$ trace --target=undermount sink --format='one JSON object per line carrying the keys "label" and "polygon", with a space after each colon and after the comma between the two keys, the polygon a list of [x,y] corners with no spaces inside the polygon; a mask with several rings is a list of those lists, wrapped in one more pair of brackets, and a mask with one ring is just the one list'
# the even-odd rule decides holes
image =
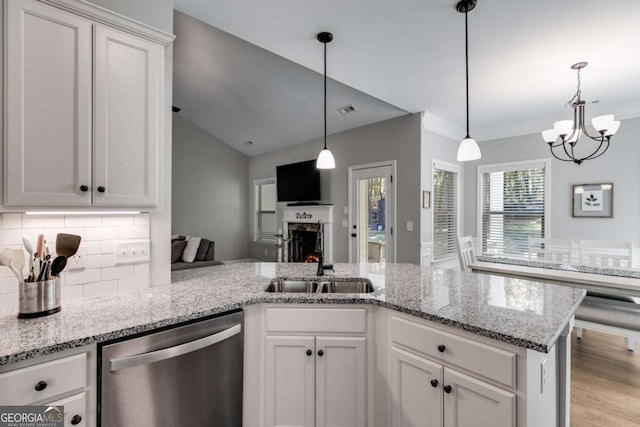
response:
{"label": "undermount sink", "polygon": [[267,292],[276,292],[280,293],[284,292],[303,293],[371,293],[375,290],[370,280],[365,278],[337,278],[329,277],[325,280],[297,278],[288,278],[278,277],[271,281],[265,290]]}

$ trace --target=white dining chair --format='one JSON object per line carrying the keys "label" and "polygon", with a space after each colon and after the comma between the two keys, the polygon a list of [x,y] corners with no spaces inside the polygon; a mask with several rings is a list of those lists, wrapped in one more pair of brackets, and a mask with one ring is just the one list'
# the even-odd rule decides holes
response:
{"label": "white dining chair", "polygon": [[589,266],[606,267],[615,267],[632,268],[633,242],[608,241],[592,240],[581,240],[578,241],[578,248],[580,264]]}
{"label": "white dining chair", "polygon": [[461,271],[470,272],[471,270],[468,265],[476,261],[475,250],[474,251],[473,241],[471,236],[458,237],[458,245],[457,247],[460,266]]}
{"label": "white dining chair", "polygon": [[567,238],[540,238],[528,237],[528,256],[529,260],[540,260],[558,263],[571,263],[573,258],[573,249],[572,240]]}

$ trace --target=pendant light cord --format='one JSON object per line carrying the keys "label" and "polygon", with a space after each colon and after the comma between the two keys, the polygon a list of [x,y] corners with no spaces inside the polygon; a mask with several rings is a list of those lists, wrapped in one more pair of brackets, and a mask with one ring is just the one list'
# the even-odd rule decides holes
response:
{"label": "pendant light cord", "polygon": [[324,46],[324,149],[327,149],[327,44],[325,41]]}
{"label": "pendant light cord", "polygon": [[467,21],[468,9],[468,4],[465,8],[465,54],[466,76],[466,138],[470,138],[469,131],[469,76],[468,43],[468,25]]}

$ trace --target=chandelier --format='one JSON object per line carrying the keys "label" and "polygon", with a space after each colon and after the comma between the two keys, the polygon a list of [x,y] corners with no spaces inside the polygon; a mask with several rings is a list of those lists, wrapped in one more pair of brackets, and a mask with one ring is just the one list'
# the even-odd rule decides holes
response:
{"label": "chandelier", "polygon": [[[573,97],[565,106],[573,108],[574,112],[573,120],[563,120],[554,123],[553,129],[549,129],[542,132],[542,137],[549,146],[552,155],[559,160],[573,162],[579,165],[585,161],[599,157],[607,151],[612,136],[616,133],[620,126],[620,122],[614,120],[614,115],[610,114],[594,117],[591,121],[593,127],[600,134],[595,136],[589,134],[585,126],[585,102],[581,98],[581,88],[580,71],[587,66],[588,62],[579,62],[570,67],[577,71],[577,91]],[[593,151],[584,148],[587,144],[581,144],[578,148],[578,143],[583,135],[593,141],[586,140],[591,144],[591,148],[596,147]]]}

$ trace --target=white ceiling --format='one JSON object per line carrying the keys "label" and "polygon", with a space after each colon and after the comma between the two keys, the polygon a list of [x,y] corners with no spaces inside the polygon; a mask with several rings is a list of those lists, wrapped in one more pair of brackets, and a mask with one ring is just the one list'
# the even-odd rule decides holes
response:
{"label": "white ceiling", "polygon": [[[582,73],[583,99],[601,101],[587,106],[587,117],[608,112],[623,118],[640,116],[640,0],[603,0],[478,0],[478,6],[469,15],[470,55],[471,135],[480,140],[536,132],[551,126],[553,121],[571,117],[563,106],[575,93],[576,77],[570,65],[580,60],[591,63]],[[455,0],[326,0],[313,2],[296,0],[175,0],[177,9],[222,30],[315,71],[322,72],[322,49],[315,37],[319,31],[331,31],[335,37],[328,50],[330,78],[409,112],[427,111],[442,121],[460,129],[464,128],[464,17],[455,11]],[[256,91],[265,89],[260,81],[254,81]],[[263,119],[268,122],[274,118],[267,114]],[[175,31],[181,37],[179,24]]]}

